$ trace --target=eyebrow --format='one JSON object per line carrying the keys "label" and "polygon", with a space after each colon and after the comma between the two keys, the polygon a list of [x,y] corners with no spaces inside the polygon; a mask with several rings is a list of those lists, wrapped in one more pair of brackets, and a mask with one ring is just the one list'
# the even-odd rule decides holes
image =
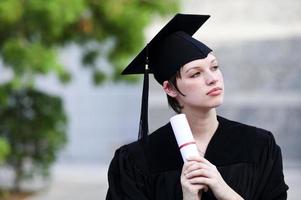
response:
{"label": "eyebrow", "polygon": [[[193,69],[200,68],[199,66],[194,66],[196,67],[193,67],[185,71],[185,73],[186,73],[191,70]],[[210,63],[212,64],[213,63],[216,61],[217,63],[217,59],[213,59]]]}
{"label": "eyebrow", "polygon": [[189,73],[187,72],[193,69],[200,68],[199,66],[198,66],[190,68],[184,72],[187,73]]}

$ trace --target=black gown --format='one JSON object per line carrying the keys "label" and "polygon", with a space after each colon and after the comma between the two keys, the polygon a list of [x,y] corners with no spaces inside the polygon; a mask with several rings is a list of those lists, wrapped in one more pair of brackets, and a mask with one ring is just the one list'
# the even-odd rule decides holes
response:
{"label": "black gown", "polygon": [[[282,163],[281,149],[275,142],[274,136],[269,131],[226,119],[220,116],[217,116],[219,123],[218,127],[207,147],[205,158],[215,165],[226,183],[246,200],[280,200],[287,199],[287,193],[288,187],[285,183],[284,179]],[[173,133],[170,122],[150,135],[146,144],[139,141],[123,146],[116,151],[109,168],[108,174],[109,188],[107,193],[106,200],[183,200],[180,178],[183,162],[182,158]],[[210,189],[207,193],[203,192],[202,200],[211,200],[216,199]]]}

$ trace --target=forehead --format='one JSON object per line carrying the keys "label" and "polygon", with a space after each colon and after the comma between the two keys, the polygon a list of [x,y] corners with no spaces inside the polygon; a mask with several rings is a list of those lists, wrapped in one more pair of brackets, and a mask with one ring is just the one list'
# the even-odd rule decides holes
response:
{"label": "forehead", "polygon": [[182,69],[185,71],[186,70],[191,69],[189,68],[200,67],[204,67],[209,66],[214,63],[218,61],[217,60],[215,56],[211,53],[209,53],[206,58],[194,60],[185,64]]}

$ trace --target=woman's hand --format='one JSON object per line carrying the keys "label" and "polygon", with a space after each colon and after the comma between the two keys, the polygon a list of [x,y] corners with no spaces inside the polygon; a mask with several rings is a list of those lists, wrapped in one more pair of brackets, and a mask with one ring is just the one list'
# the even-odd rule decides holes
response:
{"label": "woman's hand", "polygon": [[[241,200],[243,198],[237,194],[233,189],[229,187],[220,174],[215,166],[206,159],[202,157],[196,157],[195,158],[191,158],[188,162],[184,164],[181,177],[181,180],[183,192],[183,198],[184,196],[184,189],[187,194],[188,198],[186,199],[197,199],[194,195],[198,193],[196,191],[202,189],[207,189],[208,186],[212,191],[215,197],[220,200],[232,200],[237,199]],[[194,198],[189,198],[192,196]],[[194,194],[192,195],[188,195],[189,194]]]}
{"label": "woman's hand", "polygon": [[192,160],[185,163],[184,164],[182,170],[181,177],[181,181],[183,196],[183,200],[197,200],[201,199],[200,196],[201,198],[202,191],[207,191],[208,189],[209,188],[205,185],[201,184],[192,184],[191,182],[194,178],[198,178],[196,177],[195,177],[188,179],[187,176],[189,171],[187,170],[189,169],[198,162]]}

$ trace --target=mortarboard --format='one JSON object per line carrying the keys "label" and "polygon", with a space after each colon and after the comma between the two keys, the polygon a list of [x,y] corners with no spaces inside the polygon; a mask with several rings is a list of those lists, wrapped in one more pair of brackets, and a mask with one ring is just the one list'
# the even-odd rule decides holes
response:
{"label": "mortarboard", "polygon": [[156,80],[161,84],[166,80],[168,80],[185,64],[196,59],[201,59],[206,57],[212,50],[204,44],[192,37],[192,36],[205,22],[210,16],[204,15],[176,14],[159,32],[133,60],[123,71],[121,75],[132,74],[144,74],[144,78],[141,107],[141,110],[138,139],[146,139],[148,134],[148,100],[149,80],[148,74],[153,73]]}

